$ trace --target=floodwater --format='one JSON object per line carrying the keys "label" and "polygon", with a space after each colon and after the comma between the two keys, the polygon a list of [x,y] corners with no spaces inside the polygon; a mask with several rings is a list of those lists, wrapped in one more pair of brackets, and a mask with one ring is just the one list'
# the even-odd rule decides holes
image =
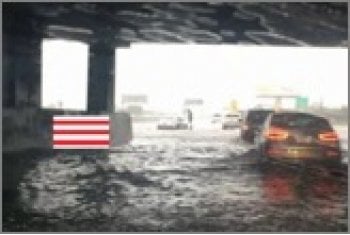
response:
{"label": "floodwater", "polygon": [[109,231],[150,232],[154,231],[177,232],[241,232],[245,231],[256,232],[287,232],[347,231],[348,218],[347,211],[347,164],[331,168],[320,165],[300,165],[276,164],[262,165],[254,147],[243,143],[239,140],[237,131],[199,130],[188,131],[147,131],[138,134],[131,145],[108,152],[104,151],[32,151],[24,153],[3,154],[4,189],[3,200],[3,231],[83,231],[96,232]]}

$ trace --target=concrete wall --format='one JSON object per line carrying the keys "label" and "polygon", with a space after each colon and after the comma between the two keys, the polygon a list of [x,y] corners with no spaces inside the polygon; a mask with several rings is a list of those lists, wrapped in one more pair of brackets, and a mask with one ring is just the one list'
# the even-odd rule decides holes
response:
{"label": "concrete wall", "polygon": [[[75,111],[71,111],[69,112],[61,110],[44,110],[28,107],[19,108],[3,109],[3,151],[6,152],[19,151],[29,149],[52,149],[52,119],[54,115],[61,115],[66,114],[73,115],[86,114],[85,112]],[[129,114],[124,112],[120,112],[116,113],[110,114],[111,126],[111,147],[118,147],[124,145],[129,144],[133,137],[131,118]]]}
{"label": "concrete wall", "polygon": [[[19,108],[7,108],[3,109],[3,128],[2,132],[3,136],[3,151],[21,151],[21,150],[37,148],[44,149],[51,149],[52,143],[52,119],[53,115],[61,115],[65,113],[64,111],[60,110],[43,110],[35,108],[29,107],[23,107]],[[80,114],[81,112],[77,111],[76,112],[72,112],[69,114]]]}
{"label": "concrete wall", "polygon": [[131,120],[130,114],[125,112],[118,112],[110,115],[111,125],[111,147],[118,147],[124,145],[129,144],[133,137],[132,121]]}
{"label": "concrete wall", "polygon": [[25,148],[34,148],[47,147],[49,142],[48,136],[50,113],[40,110],[41,98],[41,40],[40,35],[28,34],[21,34],[21,31],[16,34],[10,34],[4,31],[3,40],[3,87],[2,91],[3,97],[3,115],[2,119],[3,133],[3,151],[18,150]]}
{"label": "concrete wall", "polygon": [[41,100],[41,38],[28,38],[4,34],[3,47],[3,107],[7,108],[32,107],[40,108]]}

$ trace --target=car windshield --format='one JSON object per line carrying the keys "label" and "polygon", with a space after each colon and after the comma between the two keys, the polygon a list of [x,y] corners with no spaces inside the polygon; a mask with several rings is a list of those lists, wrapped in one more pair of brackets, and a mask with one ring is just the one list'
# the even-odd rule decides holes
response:
{"label": "car windshield", "polygon": [[263,110],[265,111],[253,111],[249,112],[247,116],[247,120],[249,123],[253,123],[262,124],[268,116],[273,111],[265,110],[267,111]]}
{"label": "car windshield", "polygon": [[329,123],[326,119],[320,117],[312,116],[312,115],[296,113],[296,114],[274,114],[271,120],[271,125],[282,127],[297,128],[327,129],[331,129],[331,127]]}

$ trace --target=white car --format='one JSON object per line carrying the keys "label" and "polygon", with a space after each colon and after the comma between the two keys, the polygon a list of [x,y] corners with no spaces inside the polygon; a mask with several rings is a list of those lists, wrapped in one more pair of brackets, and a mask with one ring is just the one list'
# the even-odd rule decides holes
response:
{"label": "white car", "polygon": [[165,117],[160,119],[157,125],[157,129],[161,130],[168,129],[188,129],[188,125],[185,121],[183,117]]}
{"label": "white car", "polygon": [[211,123],[215,124],[216,123],[221,123],[222,119],[222,117],[220,113],[217,113],[213,114],[213,115],[211,119]]}
{"label": "white car", "polygon": [[229,113],[225,115],[224,115],[222,119],[222,128],[223,130],[228,129],[237,128],[239,127],[242,120],[240,114],[236,113]]}

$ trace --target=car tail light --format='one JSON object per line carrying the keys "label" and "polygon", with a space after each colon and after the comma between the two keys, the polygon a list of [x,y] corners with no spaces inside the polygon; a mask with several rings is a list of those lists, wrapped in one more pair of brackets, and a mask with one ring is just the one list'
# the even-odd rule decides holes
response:
{"label": "car tail light", "polygon": [[270,140],[278,141],[282,141],[287,139],[289,135],[288,131],[284,129],[276,127],[270,127],[265,133],[265,137]]}
{"label": "car tail light", "polygon": [[337,134],[333,131],[329,131],[327,132],[323,132],[318,135],[319,140],[320,144],[329,146],[333,147],[337,147],[337,144],[339,139]]}
{"label": "car tail light", "polygon": [[334,131],[330,131],[328,132],[324,132],[319,134],[318,136],[320,141],[325,142],[334,142],[338,141],[338,136]]}

